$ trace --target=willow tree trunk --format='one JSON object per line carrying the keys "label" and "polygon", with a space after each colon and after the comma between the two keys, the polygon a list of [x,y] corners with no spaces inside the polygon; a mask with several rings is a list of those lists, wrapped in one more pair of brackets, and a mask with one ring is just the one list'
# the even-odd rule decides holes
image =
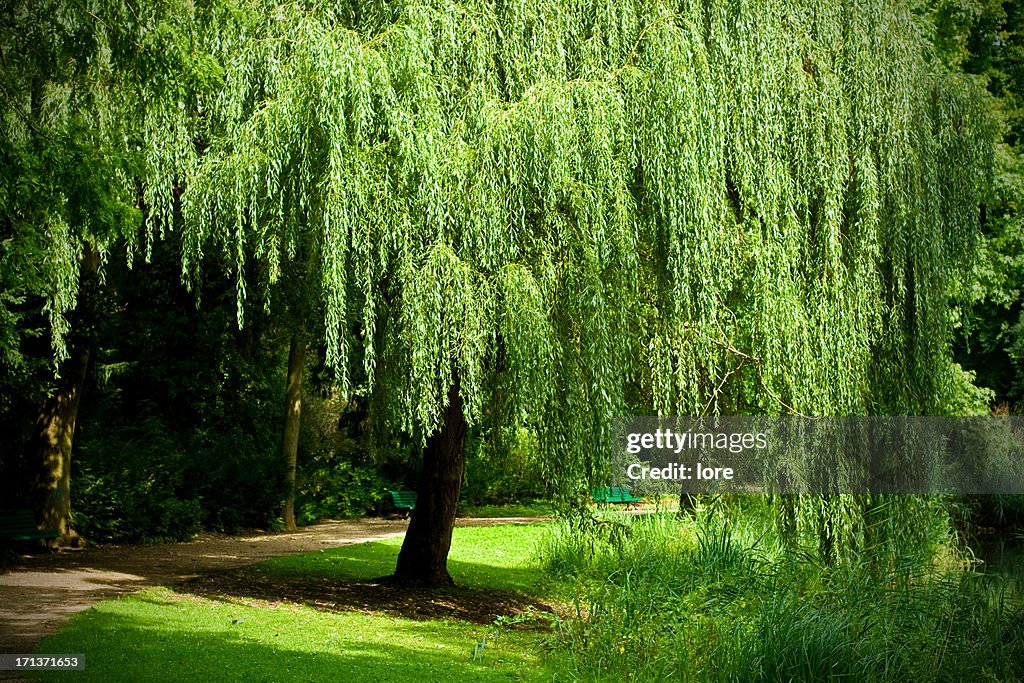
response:
{"label": "willow tree trunk", "polygon": [[[61,364],[59,381],[55,391],[40,404],[35,425],[35,447],[38,469],[35,485],[37,516],[40,528],[59,532],[59,537],[52,541],[52,545],[78,545],[81,540],[71,526],[71,508],[70,493],[72,449],[79,407],[87,376],[91,353],[90,342],[85,335],[78,333],[72,341],[69,357]],[[80,273],[79,301],[73,316],[80,329],[94,299],[100,254],[88,244],[84,249]]]}
{"label": "willow tree trunk", "polygon": [[296,480],[297,453],[301,421],[302,386],[306,351],[306,341],[300,333],[291,337],[286,389],[286,411],[283,438],[282,452],[286,467],[286,496],[283,513],[285,527],[289,530],[297,529],[295,514]]}
{"label": "willow tree trunk", "polygon": [[447,557],[449,553],[465,463],[464,445],[467,428],[459,391],[459,383],[457,377],[448,392],[448,402],[443,414],[441,428],[429,437],[426,444],[417,501],[398,559],[393,579],[401,584],[435,587],[452,585],[453,581],[447,570]]}

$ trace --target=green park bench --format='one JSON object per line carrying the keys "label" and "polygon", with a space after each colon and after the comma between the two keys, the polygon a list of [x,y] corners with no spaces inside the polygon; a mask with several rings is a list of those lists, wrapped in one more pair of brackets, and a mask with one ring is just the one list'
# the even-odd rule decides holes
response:
{"label": "green park bench", "polygon": [[50,530],[38,530],[35,517],[31,510],[24,508],[10,509],[0,510],[0,542],[6,545],[12,542],[58,538],[59,532]]}
{"label": "green park bench", "polygon": [[393,490],[389,492],[393,504],[396,509],[404,513],[407,518],[410,512],[414,510],[417,500],[417,494],[415,491],[403,490],[397,491]]}
{"label": "green park bench", "polygon": [[642,500],[642,499],[631,494],[629,488],[625,487],[605,487],[591,489],[594,502],[612,504],[624,504],[628,506],[634,505]]}

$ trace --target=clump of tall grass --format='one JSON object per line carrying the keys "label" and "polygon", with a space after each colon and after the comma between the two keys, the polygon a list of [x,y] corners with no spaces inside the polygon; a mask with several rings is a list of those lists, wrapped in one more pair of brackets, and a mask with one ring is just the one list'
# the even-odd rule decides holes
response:
{"label": "clump of tall grass", "polygon": [[921,552],[899,555],[892,546],[875,545],[862,548],[841,563],[824,563],[820,556],[783,538],[767,510],[748,505],[738,509],[714,505],[697,509],[695,517],[682,519],[670,514],[631,516],[612,513],[584,514],[557,522],[539,551],[544,569],[575,586],[574,613],[560,621],[554,658],[569,679],[592,680],[769,681],[897,681],[1024,680],[1024,609],[1020,592],[1004,585],[999,588],[955,562],[936,563],[933,556]]}

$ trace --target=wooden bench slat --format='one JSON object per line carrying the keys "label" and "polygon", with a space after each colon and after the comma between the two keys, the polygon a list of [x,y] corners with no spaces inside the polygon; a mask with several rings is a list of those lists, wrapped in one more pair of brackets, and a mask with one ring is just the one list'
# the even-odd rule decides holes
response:
{"label": "wooden bench slat", "polygon": [[632,495],[628,487],[605,487],[603,488],[592,488],[591,491],[593,501],[598,503],[621,504],[628,504],[640,502],[642,498]]}
{"label": "wooden bench slat", "polygon": [[39,530],[36,525],[35,517],[31,510],[23,508],[0,510],[0,539],[11,541],[24,541],[51,538],[57,538],[60,533],[50,530]]}
{"label": "wooden bench slat", "polygon": [[389,491],[393,503],[395,507],[401,510],[411,510],[415,509],[418,495],[415,491],[410,491],[405,490],[401,491]]}

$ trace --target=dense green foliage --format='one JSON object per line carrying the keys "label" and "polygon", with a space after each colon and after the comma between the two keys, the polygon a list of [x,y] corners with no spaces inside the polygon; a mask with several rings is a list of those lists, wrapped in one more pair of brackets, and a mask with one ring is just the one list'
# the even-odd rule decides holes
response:
{"label": "dense green foliage", "polygon": [[[480,503],[551,491],[573,495],[601,472],[609,418],[619,412],[734,413],[954,413],[980,410],[987,399],[949,358],[949,297],[968,297],[993,128],[979,97],[986,83],[954,74],[985,44],[962,31],[989,8],[957,25],[954,5],[927,10],[889,2],[633,3],[279,3],[245,0],[233,3],[67,6],[22,2],[4,30],[4,177],[0,261],[21,269],[0,274],[3,420],[19,426],[52,380],[44,340],[62,357],[77,301],[77,256],[88,243],[102,251],[109,288],[174,293],[173,312],[151,295],[123,314],[124,291],[107,292],[110,304],[78,329],[103,351],[93,376],[106,382],[83,421],[83,511],[97,530],[105,510],[129,510],[160,499],[179,511],[179,532],[161,523],[137,536],[174,534],[205,524],[226,527],[270,522],[278,488],[273,457],[282,340],[300,329],[309,333],[332,406],[368,401],[371,438],[307,427],[299,478],[308,518],[367,509],[379,502],[381,484],[406,484],[417,444],[436,427],[449,384],[457,377],[473,432],[468,493]],[[860,543],[868,501],[801,502],[804,524],[823,523]],[[183,312],[178,272],[203,304],[204,320]],[[1010,49],[973,70],[1013,75]],[[259,491],[245,501],[231,498],[229,481],[241,477]],[[138,276],[121,275],[121,251],[134,263],[153,260]],[[4,468],[24,473],[18,437]],[[241,333],[227,325],[230,288]],[[198,340],[195,364],[174,354]],[[170,240],[172,255],[161,255],[157,237]],[[145,343],[122,343],[126,329]]]}
{"label": "dense green foliage", "polygon": [[[1020,146],[1024,129],[1024,37],[1021,31],[1024,8],[1017,0],[935,0],[927,4],[935,23],[936,54],[949,68],[966,73],[988,91],[987,106],[996,125],[997,138],[994,180],[981,229],[981,245],[969,304],[964,310],[954,309],[956,324],[961,328],[954,347],[954,358],[976,377],[976,384],[992,391],[983,401],[998,411],[1019,413],[1024,389],[1024,302],[1021,286],[1024,281],[1024,225],[1021,221],[1021,208],[1024,204],[1024,167]],[[1024,518],[1024,496],[979,497],[968,501],[979,523],[1001,526],[1019,524]]]}
{"label": "dense green foliage", "polygon": [[[0,31],[0,47],[4,66],[0,80],[0,151],[3,171],[0,195],[3,261],[18,270],[4,272],[4,309],[0,317],[0,354],[9,368],[21,365],[20,336],[29,334],[35,325],[24,314],[38,309],[41,298],[56,362],[66,357],[71,314],[78,300],[79,258],[86,243],[103,253],[134,244],[141,221],[138,180],[146,174],[146,151],[161,112],[184,107],[184,100],[212,85],[201,59],[187,50],[170,24],[186,13],[172,3],[145,3],[140,6],[108,2],[69,3],[36,0],[12,3]],[[163,205],[171,200],[170,186],[161,184]]]}
{"label": "dense green foliage", "polygon": [[1021,286],[1024,281],[1024,227],[1020,211],[1024,203],[1024,167],[1021,151],[1024,128],[1024,38],[1020,31],[1024,7],[1014,0],[986,0],[981,2],[935,1],[938,55],[951,67],[969,73],[990,92],[989,107],[997,124],[999,142],[995,158],[995,181],[986,220],[982,226],[982,246],[972,306],[961,321],[965,334],[956,351],[960,362],[977,373],[978,384],[995,389],[995,401],[1012,405],[1019,404],[1024,394],[1024,312]]}
{"label": "dense green foliage", "polygon": [[[5,436],[0,445],[4,499],[31,505],[31,490],[42,464],[32,427],[44,399],[68,392],[59,375],[68,374],[64,362],[78,350],[77,358],[88,358],[95,347],[113,343],[102,328],[109,303],[103,290],[108,267],[134,258],[147,205],[140,200],[140,179],[146,175],[147,128],[162,111],[176,109],[213,82],[202,78],[204,62],[180,43],[169,22],[178,21],[186,10],[174,3],[52,2],[9,2],[0,29],[0,263],[0,422]],[[168,533],[168,529],[153,530],[147,515],[133,515],[129,509],[178,500],[159,491],[174,489],[179,472],[167,483],[159,481],[151,501],[132,506],[130,498],[147,499],[151,483],[178,468],[169,466],[175,458],[151,441],[143,450],[150,455],[127,459],[118,447],[84,465],[86,472],[102,473],[71,495],[98,493],[123,519],[92,519],[95,524],[111,526],[132,518],[132,528],[120,532],[132,537]],[[125,437],[152,436],[171,415],[163,413],[145,427]],[[53,473],[60,477],[66,471],[71,445],[62,443]],[[196,529],[194,502],[186,502],[181,515],[184,529]],[[157,339],[174,336],[156,325],[129,333]],[[158,292],[180,280],[175,268],[165,280],[148,283]],[[91,254],[99,253],[99,278],[87,272]],[[141,400],[150,406],[163,400],[160,394],[148,394]],[[59,418],[74,426],[75,410],[64,410]],[[161,433],[160,445],[168,445],[174,438]],[[102,425],[94,425],[96,433],[105,434]]]}
{"label": "dense green foliage", "polygon": [[377,423],[422,439],[437,427],[447,389],[457,377],[471,425],[490,412],[504,424],[533,430],[559,490],[596,471],[609,416],[631,409],[675,412],[944,413],[972,402],[969,380],[949,359],[947,300],[967,288],[991,147],[991,130],[973,83],[943,70],[931,53],[928,20],[892,3],[779,2],[720,7],[702,3],[398,3],[385,6],[245,3],[235,12],[199,12],[196,35],[222,69],[223,87],[174,123],[194,132],[153,144],[151,168],[165,172],[146,187],[152,206],[168,171],[186,178],[181,199],[187,272],[199,274],[199,256],[214,244],[234,263],[242,319],[248,266],[259,268],[261,290],[270,291],[298,262],[322,304],[327,365],[336,368],[342,389],[355,385],[371,397]]}
{"label": "dense green foliage", "polygon": [[[107,249],[116,236],[136,229],[141,215],[133,206],[133,194],[125,180],[137,170],[132,120],[121,107],[132,54],[138,45],[137,26],[120,13],[121,6],[100,11],[106,21],[83,22],[83,16],[60,2],[11,2],[0,29],[0,198],[0,425],[6,437],[0,443],[4,479],[21,481],[29,468],[20,449],[32,427],[32,409],[50,392],[55,368],[68,354],[68,342],[79,292],[79,259],[87,243]],[[75,320],[77,337],[89,337],[81,318]]]}

